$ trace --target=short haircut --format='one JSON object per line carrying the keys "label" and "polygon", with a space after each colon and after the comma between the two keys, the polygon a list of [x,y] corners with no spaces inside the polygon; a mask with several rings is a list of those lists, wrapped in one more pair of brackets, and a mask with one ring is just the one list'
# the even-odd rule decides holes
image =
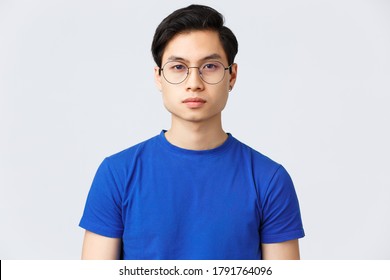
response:
{"label": "short haircut", "polygon": [[190,5],[190,6],[176,10],[165,18],[158,26],[155,32],[151,48],[152,53],[154,60],[158,67],[161,67],[163,54],[166,47],[170,40],[175,36],[180,33],[199,30],[207,30],[216,31],[219,35],[220,40],[228,60],[230,66],[233,62],[238,50],[238,42],[232,31],[224,25],[224,18],[222,14],[210,7],[202,5]]}

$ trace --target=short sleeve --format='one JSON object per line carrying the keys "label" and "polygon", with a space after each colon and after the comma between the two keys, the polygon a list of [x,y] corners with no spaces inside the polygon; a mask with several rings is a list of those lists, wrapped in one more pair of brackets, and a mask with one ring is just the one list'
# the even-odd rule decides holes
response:
{"label": "short sleeve", "polygon": [[79,226],[87,230],[95,233],[101,235],[114,238],[122,237],[123,231],[122,213],[121,208],[122,202],[122,197],[119,186],[120,185],[118,176],[113,171],[109,163],[109,158],[106,158],[101,164],[98,169],[89,192],[83,214]]}
{"label": "short sleeve", "polygon": [[262,243],[274,243],[287,241],[304,237],[305,234],[303,228],[299,204],[295,189],[291,178],[285,169],[281,166],[279,166],[272,178],[262,200],[262,221],[260,230],[261,240]]}

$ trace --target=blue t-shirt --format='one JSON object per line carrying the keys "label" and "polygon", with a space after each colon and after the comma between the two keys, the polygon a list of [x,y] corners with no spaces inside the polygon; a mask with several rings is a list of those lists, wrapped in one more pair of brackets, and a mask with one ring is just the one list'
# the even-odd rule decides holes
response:
{"label": "blue t-shirt", "polygon": [[242,143],[229,134],[227,140],[219,147],[209,150],[196,151],[183,149],[170,144],[166,139],[163,131],[159,135],[105,159],[99,167],[91,187],[80,224],[82,228],[107,237],[122,238],[122,258],[127,259],[261,259],[261,243],[274,243],[300,238],[304,236],[298,201],[291,178],[283,167],[265,156]]}

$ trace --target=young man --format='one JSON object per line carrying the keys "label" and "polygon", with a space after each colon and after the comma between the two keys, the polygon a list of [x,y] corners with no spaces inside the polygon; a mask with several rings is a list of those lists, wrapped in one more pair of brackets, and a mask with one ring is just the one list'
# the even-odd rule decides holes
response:
{"label": "young man", "polygon": [[80,226],[86,229],[82,254],[82,259],[299,259],[298,239],[304,236],[297,197],[291,179],[283,167],[235,139],[231,134],[225,133],[222,127],[221,114],[237,78],[237,65],[233,62],[238,49],[237,41],[232,31],[223,25],[223,16],[208,6],[192,5],[174,12],[162,21],[156,31],[152,45],[152,51],[155,62],[155,82],[162,94],[164,105],[171,114],[171,127],[157,136],[105,159],[98,170],[90,190]]}

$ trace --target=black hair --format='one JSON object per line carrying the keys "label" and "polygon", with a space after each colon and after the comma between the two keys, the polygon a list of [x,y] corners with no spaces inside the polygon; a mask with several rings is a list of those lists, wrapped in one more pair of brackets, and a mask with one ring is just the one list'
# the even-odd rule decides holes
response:
{"label": "black hair", "polygon": [[216,31],[219,35],[220,40],[227,57],[229,65],[233,63],[238,50],[238,42],[232,31],[224,25],[224,18],[222,14],[210,7],[201,5],[190,5],[190,6],[176,10],[165,18],[158,26],[154,35],[151,49],[154,60],[158,67],[161,67],[163,54],[166,46],[173,37],[178,34],[183,32],[197,30],[207,30]]}

